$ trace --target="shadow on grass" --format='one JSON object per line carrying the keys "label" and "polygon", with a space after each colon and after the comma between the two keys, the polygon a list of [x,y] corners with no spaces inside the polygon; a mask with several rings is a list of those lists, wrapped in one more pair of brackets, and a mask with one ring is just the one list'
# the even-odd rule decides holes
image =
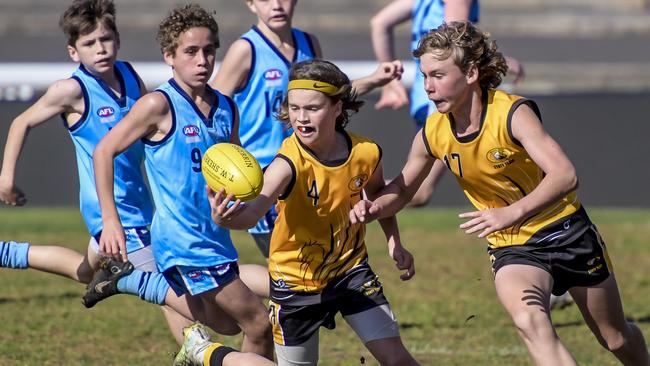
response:
{"label": "shadow on grass", "polygon": [[23,303],[31,302],[36,301],[50,301],[56,299],[60,300],[75,299],[81,299],[82,295],[81,293],[73,292],[65,292],[60,294],[52,295],[36,295],[27,297],[11,298],[0,298],[0,305],[4,304]]}
{"label": "shadow on grass", "polygon": [[[559,328],[575,326],[580,326],[585,325],[584,321],[581,319],[577,321],[564,322],[560,323],[553,323],[553,324],[555,328]],[[626,317],[627,322],[638,323],[650,323],[650,315],[646,315],[648,316],[638,317],[640,318],[634,317]]]}
{"label": "shadow on grass", "polygon": [[400,330],[401,329],[416,329],[421,328],[424,326],[420,323],[407,322],[403,323],[399,323]]}

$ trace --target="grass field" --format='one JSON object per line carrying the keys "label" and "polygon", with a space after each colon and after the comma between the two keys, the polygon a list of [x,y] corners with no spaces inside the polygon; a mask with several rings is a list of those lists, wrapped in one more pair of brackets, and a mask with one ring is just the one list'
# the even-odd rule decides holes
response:
{"label": "grass field", "polygon": [[[457,228],[456,210],[423,210],[407,210],[399,216],[403,241],[416,257],[417,274],[410,282],[401,282],[386,254],[384,237],[376,224],[370,224],[367,240],[372,266],[381,277],[385,290],[401,325],[403,341],[423,365],[528,365],[530,360],[509,319],[496,300],[484,241],[463,235]],[[80,303],[83,286],[63,278],[30,270],[0,269],[0,365],[165,365],[171,362],[171,355],[177,348],[157,307],[130,296],[116,296],[87,311]],[[650,340],[650,308],[647,301],[650,291],[650,210],[592,210],[591,215],[607,242],[616,270],[627,316],[636,321]],[[0,239],[26,241],[41,244],[64,244],[79,250],[85,250],[88,238],[77,209],[24,209],[2,208],[0,212]],[[585,326],[576,307],[553,312],[553,320],[562,339],[582,365],[617,365],[616,360],[601,348]],[[321,365],[376,364],[349,327],[339,317],[335,331],[321,330]],[[242,263],[263,261],[246,234],[238,232],[233,234]],[[238,346],[239,337],[217,338],[230,345]]]}

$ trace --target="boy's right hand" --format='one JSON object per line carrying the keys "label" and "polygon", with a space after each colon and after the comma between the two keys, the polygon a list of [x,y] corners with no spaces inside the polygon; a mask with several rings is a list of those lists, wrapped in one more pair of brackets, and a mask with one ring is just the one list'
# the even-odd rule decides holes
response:
{"label": "boy's right hand", "polygon": [[107,257],[116,260],[125,262],[128,260],[127,256],[126,241],[124,229],[119,221],[115,222],[111,221],[105,221],[102,231],[99,243],[99,252],[100,256]]}
{"label": "boy's right hand", "polygon": [[355,204],[351,210],[350,209],[349,217],[352,224],[363,223],[367,223],[371,221],[376,219],[379,215],[380,210],[380,206],[371,201],[363,199],[356,204]]}
{"label": "boy's right hand", "polygon": [[408,94],[404,85],[400,80],[394,79],[387,84],[383,86],[381,92],[380,97],[378,101],[375,105],[375,109],[380,109],[388,107],[394,110],[400,108],[409,104],[409,99]]}
{"label": "boy's right hand", "polygon": [[7,205],[16,206],[22,206],[26,204],[27,200],[24,193],[17,187],[11,182],[8,182],[0,178],[0,201]]}

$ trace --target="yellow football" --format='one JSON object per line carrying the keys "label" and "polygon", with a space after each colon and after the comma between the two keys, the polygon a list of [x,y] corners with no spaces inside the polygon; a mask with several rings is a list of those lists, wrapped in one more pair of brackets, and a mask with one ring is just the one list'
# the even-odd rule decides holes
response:
{"label": "yellow football", "polygon": [[253,200],[261,191],[263,186],[263,173],[258,162],[250,153],[240,146],[228,143],[219,143],[210,147],[205,153],[202,159],[201,169],[204,177],[208,185],[212,190],[217,191],[224,187],[226,194],[232,194],[237,198],[243,201]]}

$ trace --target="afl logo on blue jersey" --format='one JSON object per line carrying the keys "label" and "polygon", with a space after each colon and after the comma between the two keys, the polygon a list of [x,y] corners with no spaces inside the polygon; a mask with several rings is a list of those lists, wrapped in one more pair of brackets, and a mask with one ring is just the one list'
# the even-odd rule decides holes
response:
{"label": "afl logo on blue jersey", "polygon": [[283,74],[282,70],[276,68],[272,68],[265,71],[264,74],[265,82],[265,86],[269,87],[270,86],[277,86],[282,85],[283,79]]}
{"label": "afl logo on blue jersey", "polygon": [[99,118],[101,123],[109,123],[115,121],[116,117],[115,116],[115,111],[113,107],[109,106],[104,106],[97,109],[96,113]]}
{"label": "afl logo on blue jersey", "polygon": [[200,130],[198,126],[194,125],[187,125],[183,127],[183,133],[186,137],[186,143],[189,143],[196,142],[200,141],[200,135],[199,137]]}

